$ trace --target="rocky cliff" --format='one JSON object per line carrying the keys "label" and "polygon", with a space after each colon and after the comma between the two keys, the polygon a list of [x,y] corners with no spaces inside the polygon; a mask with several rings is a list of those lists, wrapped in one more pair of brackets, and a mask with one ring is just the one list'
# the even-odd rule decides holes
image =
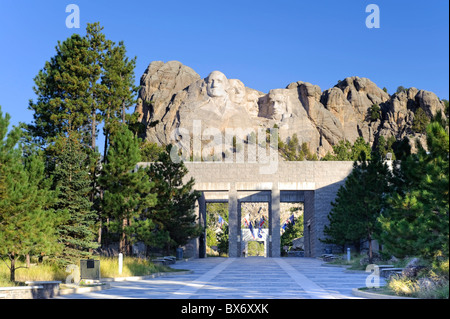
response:
{"label": "rocky cliff", "polygon": [[[301,143],[306,142],[311,150],[321,157],[332,150],[332,146],[344,139],[353,143],[360,136],[372,145],[381,136],[388,138],[393,136],[397,139],[423,137],[411,128],[418,109],[422,109],[428,117],[434,116],[439,111],[444,111],[444,105],[434,93],[414,88],[390,95],[367,78],[349,77],[339,82],[332,88],[322,91],[319,86],[300,81],[288,84],[285,89],[274,89],[265,93],[246,87],[239,79],[229,79],[221,72],[213,71],[204,80],[192,69],[176,61],[166,62],[156,61],[151,63],[141,78],[141,88],[136,109],[140,116],[140,120],[146,127],[145,139],[165,145],[174,142],[182,131],[192,135],[199,123],[202,132],[210,134],[230,128],[243,131],[271,128],[275,125],[279,128],[280,137],[284,142],[295,133]],[[379,116],[370,115],[372,105],[379,105]]]}

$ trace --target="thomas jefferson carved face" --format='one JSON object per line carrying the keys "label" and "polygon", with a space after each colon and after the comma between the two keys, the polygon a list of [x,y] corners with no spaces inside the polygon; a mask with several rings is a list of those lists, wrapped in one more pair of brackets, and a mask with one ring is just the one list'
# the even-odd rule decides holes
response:
{"label": "thomas jefferson carved face", "polygon": [[214,71],[209,74],[209,75],[206,80],[207,86],[207,92],[209,96],[214,97],[223,97],[227,95],[228,85],[229,87],[228,80],[226,77],[222,72],[218,71]]}
{"label": "thomas jefferson carved face", "polygon": [[229,82],[230,90],[230,97],[231,101],[237,104],[241,104],[244,100],[245,95],[246,93],[244,84],[239,80],[235,79],[229,79],[228,82]]}

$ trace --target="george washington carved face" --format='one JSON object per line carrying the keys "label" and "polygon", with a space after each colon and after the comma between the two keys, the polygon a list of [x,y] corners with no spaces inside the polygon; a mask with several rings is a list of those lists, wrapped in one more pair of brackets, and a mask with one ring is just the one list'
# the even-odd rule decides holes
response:
{"label": "george washington carved face", "polygon": [[229,85],[228,80],[224,74],[222,72],[218,71],[212,71],[206,79],[207,89],[207,94],[212,97],[224,97],[228,94],[227,92]]}

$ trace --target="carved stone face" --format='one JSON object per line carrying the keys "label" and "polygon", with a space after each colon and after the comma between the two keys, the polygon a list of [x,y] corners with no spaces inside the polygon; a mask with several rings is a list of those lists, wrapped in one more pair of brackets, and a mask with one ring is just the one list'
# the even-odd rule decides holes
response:
{"label": "carved stone face", "polygon": [[286,113],[287,109],[286,102],[286,97],[279,93],[274,93],[269,93],[269,97],[273,114],[273,118],[276,120],[281,120],[284,113]]}
{"label": "carved stone face", "polygon": [[245,95],[246,93],[244,84],[239,80],[235,79],[228,80],[231,89],[230,96],[231,101],[237,104],[241,104],[244,100]]}
{"label": "carved stone face", "polygon": [[222,72],[218,71],[214,71],[209,74],[209,75],[206,80],[207,86],[207,92],[209,96],[214,97],[223,97],[227,95],[227,91],[229,84],[228,85],[228,80],[224,74]]}

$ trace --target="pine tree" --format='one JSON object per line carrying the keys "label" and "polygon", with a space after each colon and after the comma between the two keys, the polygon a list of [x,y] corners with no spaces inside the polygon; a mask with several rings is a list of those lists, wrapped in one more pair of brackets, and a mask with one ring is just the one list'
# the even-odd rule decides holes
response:
{"label": "pine tree", "polygon": [[89,47],[89,42],[78,34],[74,34],[62,43],[58,41],[56,49],[56,55],[46,62],[44,67],[34,79],[35,85],[34,90],[37,96],[37,102],[30,101],[29,107],[34,113],[34,124],[28,125],[33,136],[45,147],[52,143],[55,138],[59,135],[70,135],[87,125],[87,111],[89,107],[89,72],[88,63],[89,57],[88,53]]}
{"label": "pine tree", "polygon": [[353,145],[349,141],[345,140],[340,140],[337,144],[333,146],[333,154],[328,152],[321,160],[328,161],[358,161],[363,158],[369,160],[370,160],[371,156],[371,149],[370,144],[365,142],[365,141],[362,137],[358,137],[355,141]]}
{"label": "pine tree", "polygon": [[430,123],[430,119],[422,108],[418,108],[415,112],[413,121],[411,129],[416,133],[420,133],[422,134],[426,133],[426,129],[429,123]]}
{"label": "pine tree", "polygon": [[224,255],[228,254],[229,246],[229,225],[224,225],[222,229],[222,231],[217,234],[218,247],[219,255],[224,254]]}
{"label": "pine tree", "polygon": [[394,190],[388,198],[388,206],[379,219],[382,231],[380,235],[380,239],[383,245],[388,252],[399,258],[412,255],[430,259],[440,254],[448,257],[449,247],[449,204],[448,200],[449,172],[449,140],[448,129],[439,122],[433,122],[427,128],[427,141],[428,153],[420,146],[418,154],[411,154],[398,163],[399,168],[394,170]]}
{"label": "pine tree", "polygon": [[[125,112],[133,102],[134,96],[137,90],[133,83],[135,62],[136,58],[129,60],[126,56],[126,50],[122,41],[117,46],[113,41],[107,40],[99,23],[87,24],[85,36],[74,34],[63,42],[58,42],[55,54],[34,79],[35,85],[34,90],[37,96],[36,101],[29,101],[29,109],[34,111],[34,122],[28,126],[32,142],[38,142],[41,147],[46,150],[47,155],[51,161],[46,165],[50,174],[55,168],[55,161],[60,154],[56,153],[55,142],[61,137],[79,139],[83,145],[89,160],[89,175],[91,179],[91,191],[88,197],[94,204],[96,197],[101,196],[101,191],[98,187],[96,179],[99,169],[100,155],[97,151],[96,143],[98,127],[105,119],[105,161],[108,147],[109,135],[114,131],[112,122],[118,124],[121,118],[124,123]],[[99,243],[101,240],[101,232],[99,232]]]}
{"label": "pine tree", "polygon": [[103,66],[104,70],[101,81],[103,85],[103,90],[102,94],[105,105],[103,113],[105,120],[104,132],[105,138],[105,151],[104,160],[106,163],[108,139],[120,128],[119,122],[125,123],[127,109],[135,103],[135,99],[138,88],[134,84],[135,77],[134,72],[136,61],[136,57],[129,59],[126,55],[126,49],[122,41],[117,45],[113,44],[109,47],[105,57]]}
{"label": "pine tree", "polygon": [[[228,224],[228,203],[209,203],[206,208],[206,244],[208,247],[217,246],[218,242],[217,233],[222,232],[225,225]],[[220,216],[224,222],[219,223]]]}
{"label": "pine tree", "polygon": [[352,197],[351,188],[353,184],[358,182],[356,175],[357,174],[352,172],[347,178],[344,186],[339,188],[334,202],[331,203],[332,209],[327,217],[329,222],[324,227],[324,234],[327,237],[319,240],[325,243],[340,246],[344,249],[345,245],[353,245],[359,250],[361,238],[361,234],[354,229],[352,230],[353,223],[351,215],[347,213],[348,206],[351,204]]}
{"label": "pine tree", "polygon": [[202,227],[197,224],[194,212],[195,204],[200,195],[198,191],[193,191],[193,186],[195,182],[192,177],[185,185],[182,180],[187,173],[187,169],[182,162],[178,163],[172,162],[170,157],[171,145],[168,145],[165,152],[161,153],[157,162],[153,163],[147,171],[149,177],[155,184],[152,190],[158,197],[158,202],[156,206],[151,209],[151,218],[159,225],[161,229],[169,233],[169,240],[165,243],[168,254],[172,248],[184,245],[191,239],[199,236],[202,232]]}
{"label": "pine tree", "polygon": [[130,247],[135,240],[142,240],[148,244],[156,244],[161,234],[157,233],[156,226],[150,218],[144,216],[144,210],[151,208],[156,204],[156,195],[152,190],[153,184],[149,179],[143,168],[136,169],[136,165],[140,160],[139,145],[139,141],[125,125],[122,125],[111,141],[111,146],[108,151],[108,161],[105,165],[99,180],[100,185],[104,190],[104,194],[102,202],[102,211],[109,220],[109,227],[111,231],[120,234],[119,250],[129,256],[131,252]]}
{"label": "pine tree", "polygon": [[26,159],[21,156],[21,149],[16,147],[20,137],[20,130],[16,127],[6,136],[10,115],[3,116],[0,109],[0,258],[9,260],[10,280],[15,282],[16,261],[19,257],[28,255],[53,253],[59,248],[56,237],[55,228],[60,221],[60,216],[50,209],[54,199],[54,192],[49,191],[49,182],[45,180],[43,158],[37,155],[33,155]]}
{"label": "pine tree", "polygon": [[65,212],[66,216],[66,220],[58,227],[60,241],[65,245],[62,254],[62,259],[67,263],[76,263],[78,259],[90,256],[91,250],[97,248],[95,233],[96,231],[95,226],[97,222],[97,213],[93,210],[89,195],[91,191],[91,180],[89,172],[89,160],[83,145],[74,138],[60,138],[55,145],[59,150],[59,155],[56,160],[56,167],[54,171],[55,188],[59,190],[58,200],[55,207],[58,211]]}
{"label": "pine tree", "polygon": [[34,113],[34,124],[28,126],[34,137],[45,146],[52,143],[57,136],[68,135],[77,132],[82,135],[83,142],[94,150],[97,133],[97,126],[102,120],[101,116],[105,108],[105,102],[102,93],[105,89],[104,84],[99,80],[104,72],[103,67],[107,50],[112,45],[111,41],[106,40],[99,23],[87,24],[85,36],[74,34],[63,42],[58,41],[56,48],[56,55],[49,60],[34,79],[35,85],[34,90],[37,96],[36,102],[30,101],[29,107]]}
{"label": "pine tree", "polygon": [[369,246],[369,263],[371,263],[373,257],[372,242],[376,238],[379,231],[379,224],[377,220],[385,206],[385,197],[390,191],[391,172],[378,153],[373,153],[371,160],[367,161],[363,160],[359,162],[355,162],[352,172],[347,178],[344,185],[339,189],[336,200],[333,204],[333,208],[329,216],[330,224],[324,228],[324,233],[329,238],[321,240],[330,243],[334,243],[338,245],[351,244],[364,240],[368,242]]}
{"label": "pine tree", "polygon": [[[304,221],[303,223],[304,218],[303,214],[301,214],[293,221],[295,222],[290,222],[281,236],[280,241],[280,247],[282,251],[284,246],[292,247],[293,243],[293,240],[298,238],[303,237],[304,231],[303,227]],[[295,211],[291,209],[292,213]]]}

